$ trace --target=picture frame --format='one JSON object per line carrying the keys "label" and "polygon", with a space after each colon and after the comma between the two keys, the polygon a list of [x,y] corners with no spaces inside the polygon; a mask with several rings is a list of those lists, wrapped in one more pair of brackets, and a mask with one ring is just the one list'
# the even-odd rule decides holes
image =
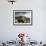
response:
{"label": "picture frame", "polygon": [[13,24],[16,25],[32,25],[32,10],[13,10]]}

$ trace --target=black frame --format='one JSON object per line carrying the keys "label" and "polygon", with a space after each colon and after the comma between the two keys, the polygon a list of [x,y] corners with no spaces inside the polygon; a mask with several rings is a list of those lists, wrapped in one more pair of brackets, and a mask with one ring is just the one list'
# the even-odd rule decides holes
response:
{"label": "black frame", "polygon": [[[13,10],[13,25],[32,25],[33,23],[33,11],[31,10]],[[17,11],[31,11],[31,24],[14,24],[14,12]]]}

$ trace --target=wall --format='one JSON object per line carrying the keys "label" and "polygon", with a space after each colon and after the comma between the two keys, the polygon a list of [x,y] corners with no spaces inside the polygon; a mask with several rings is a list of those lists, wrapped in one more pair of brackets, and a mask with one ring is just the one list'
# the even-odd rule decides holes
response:
{"label": "wall", "polygon": [[[18,33],[20,32],[24,32],[30,34],[32,39],[35,40],[40,41],[41,40],[45,41],[43,40],[46,40],[46,1],[44,0],[17,0],[16,3],[13,4],[13,5],[9,2],[6,0],[0,0],[0,40],[12,40],[10,39],[15,40],[15,38],[16,38]],[[33,10],[33,25],[31,26],[14,26],[13,23],[13,10],[21,10],[24,9],[22,10],[26,9],[24,10],[30,9],[28,10]]]}

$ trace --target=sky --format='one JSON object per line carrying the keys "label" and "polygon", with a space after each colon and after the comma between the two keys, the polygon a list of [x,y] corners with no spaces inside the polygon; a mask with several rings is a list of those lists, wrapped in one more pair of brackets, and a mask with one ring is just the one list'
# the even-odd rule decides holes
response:
{"label": "sky", "polygon": [[16,11],[15,16],[23,16],[31,18],[31,12],[17,12]]}

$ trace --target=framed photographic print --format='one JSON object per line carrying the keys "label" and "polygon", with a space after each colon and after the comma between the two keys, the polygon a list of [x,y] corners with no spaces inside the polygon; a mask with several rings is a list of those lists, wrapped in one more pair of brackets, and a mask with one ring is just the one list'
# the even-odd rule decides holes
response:
{"label": "framed photographic print", "polygon": [[24,24],[31,24],[32,26],[32,10],[13,10],[13,24],[21,24],[19,25]]}

